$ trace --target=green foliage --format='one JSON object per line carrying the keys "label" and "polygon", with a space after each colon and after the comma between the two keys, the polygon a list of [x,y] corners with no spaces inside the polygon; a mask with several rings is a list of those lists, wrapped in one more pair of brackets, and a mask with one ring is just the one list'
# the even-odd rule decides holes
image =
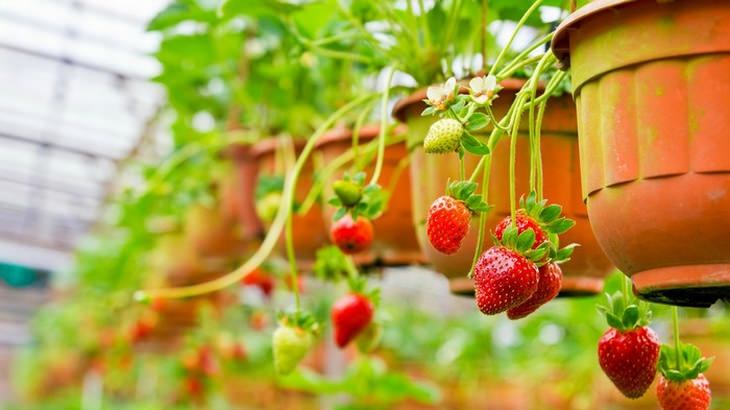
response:
{"label": "green foliage", "polygon": [[[661,348],[658,369],[666,378],[673,381],[680,382],[697,378],[700,373],[706,372],[709,368],[714,358],[704,358],[699,348],[691,344],[680,343],[677,348],[669,345],[663,344]],[[679,358],[681,363],[677,362]]]}

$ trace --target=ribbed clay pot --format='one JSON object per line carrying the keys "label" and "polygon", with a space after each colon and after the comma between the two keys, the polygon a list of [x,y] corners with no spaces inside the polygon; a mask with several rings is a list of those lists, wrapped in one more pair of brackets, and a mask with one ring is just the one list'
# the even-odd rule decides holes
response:
{"label": "ribbed clay pot", "polygon": [[255,191],[257,171],[257,163],[250,145],[240,144],[230,144],[221,153],[223,158],[228,160],[228,171],[220,181],[221,201],[221,209],[225,217],[238,225],[238,233],[241,238],[249,240],[258,238],[261,234],[262,226],[255,209]]}
{"label": "ribbed clay pot", "polygon": [[[561,237],[561,243],[580,243],[571,260],[561,266],[564,276],[561,292],[562,296],[595,294],[601,291],[605,275],[612,270],[611,264],[602,253],[592,233],[581,197],[575,110],[573,102],[568,95],[549,100],[544,117],[542,128],[542,157],[544,172],[544,196],[550,202],[562,205],[565,216],[575,220],[576,226]],[[441,254],[432,247],[426,235],[425,220],[429,207],[434,200],[445,193],[447,182],[459,179],[457,155],[426,155],[420,145],[435,117],[424,117],[420,115],[424,108],[425,89],[398,102],[394,110],[394,117],[407,124],[411,143],[417,143],[418,147],[412,152],[411,177],[414,182],[412,192],[414,221],[421,249],[435,270],[443,274],[449,279],[451,291],[458,294],[473,294],[473,286],[467,275],[471,265],[478,234],[478,217],[473,218],[469,232],[459,251],[452,255]],[[495,207],[488,215],[485,236],[485,248],[492,244],[489,233],[500,220],[510,214],[509,193],[509,138],[504,137],[497,145],[493,153],[488,202]],[[518,196],[529,194],[529,153],[527,124],[525,123],[518,136],[516,175]],[[523,82],[519,80],[507,80],[502,83],[503,89],[492,105],[496,116],[502,116],[509,108]],[[479,158],[468,153],[465,158],[467,177],[474,170]]]}
{"label": "ribbed clay pot", "polygon": [[[328,235],[322,215],[322,210],[319,203],[315,202],[306,214],[295,214],[293,221],[293,241],[299,270],[310,271],[316,257],[316,251],[321,247],[329,242]],[[269,138],[256,144],[252,150],[257,162],[258,176],[265,175],[276,175],[279,171],[277,161],[277,138]],[[300,203],[304,201],[313,184],[314,177],[313,173],[314,169],[311,157],[302,169],[296,185],[294,194],[295,202]],[[278,246],[278,250],[281,255],[286,255],[284,233],[282,232]],[[294,146],[297,157],[305,145],[305,141],[296,141]]]}
{"label": "ribbed clay pot", "polygon": [[574,13],[558,29],[551,46],[565,67],[570,66],[578,115],[583,195],[594,231],[605,252],[618,268],[632,278],[635,290],[645,299],[674,305],[706,307],[721,298],[730,299],[730,93],[730,2],[707,0],[658,2],[654,0],[598,0]]}
{"label": "ribbed clay pot", "polygon": [[[383,165],[380,179],[383,189],[389,190],[390,198],[385,212],[373,222],[374,236],[373,242],[369,250],[356,255],[356,260],[361,263],[374,263],[388,265],[404,265],[424,262],[424,257],[420,249],[412,223],[411,178],[407,166],[408,151],[405,142],[385,146]],[[352,130],[345,128],[336,128],[323,135],[316,147],[325,163],[329,163],[352,148]],[[359,144],[366,144],[376,139],[380,129],[378,125],[368,125],[361,128],[358,138]],[[335,196],[331,188],[333,182],[342,177],[344,170],[335,172],[326,183],[323,193],[327,199]],[[329,230],[335,210],[334,206],[324,206],[324,219]],[[372,176],[375,167],[376,153],[374,152],[364,170],[368,179]]]}
{"label": "ribbed clay pot", "polygon": [[203,204],[199,203],[193,205],[186,211],[184,225],[184,231],[186,239],[191,247],[203,258],[211,259],[216,258],[225,259],[234,257],[240,252],[242,244],[239,238],[236,236],[234,227],[224,216],[224,215],[218,207],[210,207]]}

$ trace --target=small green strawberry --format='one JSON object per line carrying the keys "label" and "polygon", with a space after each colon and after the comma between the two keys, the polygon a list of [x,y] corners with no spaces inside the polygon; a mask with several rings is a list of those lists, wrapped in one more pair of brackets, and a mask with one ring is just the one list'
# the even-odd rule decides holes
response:
{"label": "small green strawberry", "polygon": [[278,211],[280,205],[281,199],[281,193],[277,192],[272,192],[267,194],[261,199],[257,201],[256,206],[256,210],[257,214],[262,221],[267,222],[272,222],[276,215]]}
{"label": "small green strawberry", "polygon": [[272,341],[274,365],[277,373],[281,375],[287,375],[293,371],[310,350],[314,342],[314,334],[316,331],[316,324],[313,319],[309,315],[301,313],[294,313],[281,316],[279,327],[274,331]]}
{"label": "small green strawberry", "polygon": [[338,180],[333,183],[333,189],[335,193],[340,200],[343,206],[348,207],[356,205],[362,197],[362,187],[353,181],[345,180]]}
{"label": "small green strawberry", "polygon": [[441,154],[455,152],[459,149],[461,138],[464,132],[464,126],[457,120],[450,118],[443,118],[432,124],[424,140],[423,146],[426,153],[432,153]]}
{"label": "small green strawberry", "polygon": [[383,331],[382,326],[377,321],[373,321],[357,336],[356,343],[359,351],[363,353],[369,353],[375,350],[379,346],[382,336]]}

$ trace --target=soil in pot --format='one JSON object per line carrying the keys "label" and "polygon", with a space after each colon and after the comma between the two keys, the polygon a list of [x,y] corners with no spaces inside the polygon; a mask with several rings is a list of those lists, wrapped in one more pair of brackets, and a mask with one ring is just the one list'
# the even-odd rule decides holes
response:
{"label": "soil in pot", "polygon": [[[385,212],[373,222],[374,236],[373,242],[369,250],[355,256],[358,262],[388,265],[405,265],[424,262],[424,257],[419,247],[415,232],[412,226],[411,176],[407,168],[408,154],[406,142],[386,146],[381,175],[380,184],[391,195]],[[328,163],[352,148],[352,130],[345,128],[337,128],[324,135],[316,147],[322,155],[324,162]],[[379,125],[366,125],[360,131],[358,139],[360,144],[365,144],[376,139],[379,133]],[[335,197],[331,187],[335,180],[342,177],[344,171],[338,171],[325,183],[324,198]],[[335,210],[333,206],[324,206],[324,219],[329,230]],[[375,152],[364,171],[369,179],[375,169]]]}
{"label": "soil in pot", "polygon": [[593,229],[603,249],[616,266],[632,279],[635,290],[645,299],[677,305],[707,307],[719,299],[730,297],[730,138],[730,2],[707,0],[662,2],[652,1],[598,0],[572,14],[558,29],[553,41],[553,50],[564,66],[570,66],[578,115],[583,195]]}
{"label": "soil in pot", "polygon": [[[568,95],[551,99],[547,106],[542,127],[542,158],[544,171],[544,194],[549,202],[561,204],[565,215],[576,221],[576,226],[561,237],[561,241],[566,244],[573,242],[580,244],[570,261],[562,265],[564,277],[561,295],[591,295],[602,291],[603,279],[612,269],[611,263],[605,258],[592,233],[581,196],[574,104]],[[457,156],[427,155],[419,147],[412,152],[411,177],[420,183],[413,185],[412,196],[414,205],[413,212],[417,235],[421,248],[434,269],[448,277],[452,292],[459,294],[473,294],[473,286],[467,275],[471,265],[478,234],[478,218],[474,218],[470,230],[459,251],[452,255],[445,255],[435,250],[428,241],[425,228],[425,218],[432,201],[444,194],[448,180],[459,180]],[[499,221],[510,214],[508,177],[509,167],[509,139],[505,138],[497,144],[493,155],[488,202],[496,207],[487,216],[487,229],[491,230]],[[435,118],[419,116],[424,107],[425,90],[421,90],[398,103],[394,110],[394,116],[408,125],[410,144],[423,139]],[[526,124],[519,134],[517,148],[517,196],[526,195],[529,191],[528,183],[529,171],[529,150]],[[497,116],[506,112],[522,82],[518,80],[509,80],[502,83],[504,88],[492,106]],[[466,155],[467,176],[471,173],[479,160],[474,155]],[[485,245],[490,247],[491,241],[489,232],[485,232]]]}
{"label": "soil in pot", "polygon": [[[316,251],[322,246],[329,242],[328,235],[322,215],[322,208],[319,201],[315,201],[306,214],[295,213],[293,220],[293,239],[299,270],[310,271],[316,257]],[[270,138],[260,142],[253,147],[253,154],[257,160],[258,179],[265,175],[271,176],[281,174],[285,168],[280,154],[277,154],[278,143],[276,138]],[[302,204],[313,185],[314,177],[314,167],[311,157],[306,163],[299,176],[294,195],[296,204]],[[286,256],[284,234],[282,233],[278,246],[278,250],[281,255]],[[297,156],[304,147],[305,142],[300,140],[295,142],[294,147]],[[265,221],[264,228],[269,229]]]}

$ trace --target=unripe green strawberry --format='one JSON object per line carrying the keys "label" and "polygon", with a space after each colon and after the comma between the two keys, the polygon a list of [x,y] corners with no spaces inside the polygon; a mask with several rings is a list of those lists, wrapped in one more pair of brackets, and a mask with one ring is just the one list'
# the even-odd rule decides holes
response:
{"label": "unripe green strawberry", "polygon": [[342,180],[338,180],[333,183],[333,188],[335,193],[340,200],[343,206],[348,207],[356,205],[360,200],[362,196],[361,188],[355,183],[350,181]]}
{"label": "unripe green strawberry", "polygon": [[292,372],[309,351],[313,343],[313,336],[309,331],[296,327],[281,324],[274,332],[273,337],[273,356],[275,369],[278,374],[282,375],[286,375]]}
{"label": "unripe green strawberry", "polygon": [[369,353],[375,350],[378,346],[382,338],[382,327],[379,323],[375,322],[371,322],[356,338],[356,342],[358,349],[363,353]]}
{"label": "unripe green strawberry", "polygon": [[272,222],[276,215],[278,211],[280,205],[281,199],[281,193],[277,192],[272,192],[267,194],[261,199],[256,203],[256,210],[257,214],[262,221],[267,222]]}
{"label": "unripe green strawberry", "polygon": [[432,124],[424,140],[424,149],[426,153],[435,153],[439,154],[455,152],[459,147],[461,137],[464,131],[463,125],[457,120],[449,118],[443,118]]}

